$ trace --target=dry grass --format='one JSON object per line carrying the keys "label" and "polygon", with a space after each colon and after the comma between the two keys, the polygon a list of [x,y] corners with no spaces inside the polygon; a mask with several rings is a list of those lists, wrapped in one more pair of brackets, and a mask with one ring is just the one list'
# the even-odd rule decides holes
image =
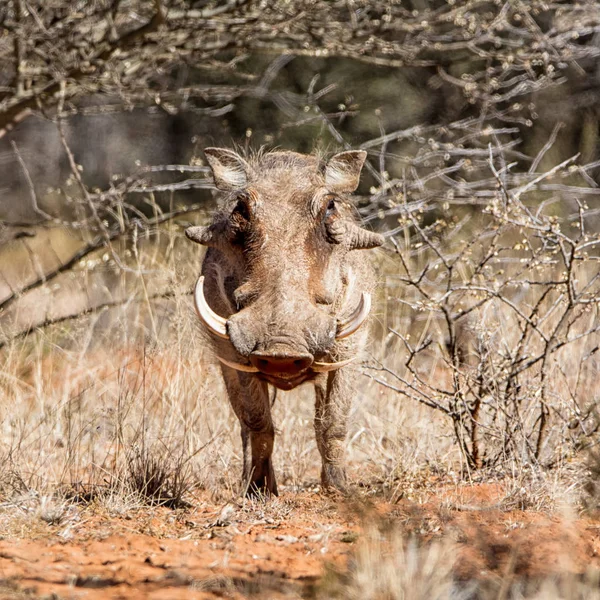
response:
{"label": "dry grass", "polygon": [[[153,302],[147,298],[163,284],[178,294],[190,288],[199,260],[172,232],[164,255],[153,244],[138,258],[139,277],[116,281],[113,274],[102,270],[87,275],[89,286],[114,284],[113,294],[133,293],[143,300],[39,331],[11,343],[2,350],[0,421],[0,518],[7,536],[42,536],[48,525],[56,526],[66,540],[71,536],[82,502],[106,515],[124,516],[147,504],[187,508],[193,505],[195,489],[208,490],[215,502],[240,510],[236,503],[241,469],[239,426],[228,405],[218,369],[204,347],[187,295]],[[505,492],[501,510],[531,510],[550,513],[565,507],[579,509],[583,471],[576,461],[565,461],[550,471],[511,459],[492,472],[466,470],[450,423],[442,415],[364,377],[357,389],[346,446],[351,477],[360,496],[376,496],[393,504],[403,499],[419,503],[438,485],[452,486],[465,481],[476,483],[501,478]],[[420,543],[397,530],[385,535],[367,524],[368,532],[361,539],[348,571],[332,571],[316,589],[319,598],[449,598],[596,598],[593,580],[545,582],[526,589],[513,582],[486,589],[454,579],[452,538]],[[319,458],[314,439],[312,390],[308,387],[279,396],[273,412],[277,428],[275,464],[284,493],[318,488]],[[415,320],[406,308],[398,311],[395,295],[378,300],[374,338],[368,350],[367,361],[385,360],[386,366],[402,370],[407,351],[386,327],[402,328],[421,340],[433,332],[441,342],[422,357],[421,371],[440,381],[452,379],[436,320],[424,313],[424,321]],[[488,334],[509,344],[514,333],[499,313],[486,322]],[[573,366],[589,348],[583,345],[567,356],[556,376],[571,377]],[[261,502],[245,504],[243,509],[265,519]],[[590,373],[577,383],[590,387]],[[273,510],[286,512],[285,505],[277,504]]]}
{"label": "dry grass", "polygon": [[600,573],[591,571],[583,577],[568,575],[538,580],[524,580],[514,576],[514,563],[509,562],[501,578],[480,583],[457,580],[453,572],[458,555],[457,544],[449,539],[422,545],[415,538],[407,539],[396,530],[386,534],[375,528],[371,528],[355,552],[348,571],[340,572],[331,569],[318,587],[317,598],[341,598],[355,600],[593,600],[600,598]]}
{"label": "dry grass", "polygon": [[[44,493],[70,486],[83,499],[102,489],[157,498],[163,494],[165,485],[172,488],[166,495],[181,497],[194,485],[213,490],[218,497],[230,497],[236,494],[241,467],[238,423],[229,408],[218,369],[203,344],[188,295],[148,303],[142,299],[166,284],[176,292],[188,290],[200,260],[176,235],[170,234],[160,247],[172,248],[162,255],[152,242],[141,256],[139,269],[152,274],[118,281],[108,271],[96,268],[86,275],[90,290],[112,284],[114,298],[127,293],[143,300],[46,329],[13,342],[3,349],[2,385],[5,401],[0,407],[4,494],[35,489]],[[448,464],[457,458],[447,429],[440,418],[438,428],[432,427],[425,407],[409,405],[365,376],[357,392],[347,444],[350,469],[358,483],[369,485],[375,481],[390,489],[398,473],[411,473],[428,464]],[[274,409],[277,434],[275,462],[282,484],[294,489],[317,485],[319,460],[313,433],[313,395],[310,386],[279,396]],[[386,351],[383,341],[373,341],[369,353],[379,356]]]}
{"label": "dry grass", "polygon": [[364,540],[359,544],[348,573],[341,574],[331,573],[322,583],[318,598],[346,598],[350,600],[409,600],[444,600],[453,597],[454,584],[452,574],[454,560],[451,545],[443,543],[435,543],[421,548],[416,540],[406,540],[396,532],[389,536],[385,536],[375,529],[371,529]]}

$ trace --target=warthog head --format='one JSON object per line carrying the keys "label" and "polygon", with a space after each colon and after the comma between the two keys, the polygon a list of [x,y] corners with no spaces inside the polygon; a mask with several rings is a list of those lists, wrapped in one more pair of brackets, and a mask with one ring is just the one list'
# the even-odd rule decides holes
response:
{"label": "warthog head", "polygon": [[343,353],[333,351],[340,340],[355,333],[369,314],[370,294],[360,288],[359,275],[347,258],[351,251],[376,247],[383,243],[382,236],[360,228],[355,222],[353,209],[344,194],[356,190],[366,153],[361,151],[342,152],[323,165],[317,157],[290,152],[272,152],[263,154],[248,162],[230,149],[208,148],[205,153],[213,174],[216,187],[230,194],[224,211],[218,213],[208,227],[191,227],[186,230],[187,238],[210,247],[195,292],[196,309],[201,320],[213,335],[227,341],[216,345],[217,355],[222,362],[237,370],[257,373],[261,378],[283,389],[290,389],[322,372],[340,368],[352,359],[332,360]]}

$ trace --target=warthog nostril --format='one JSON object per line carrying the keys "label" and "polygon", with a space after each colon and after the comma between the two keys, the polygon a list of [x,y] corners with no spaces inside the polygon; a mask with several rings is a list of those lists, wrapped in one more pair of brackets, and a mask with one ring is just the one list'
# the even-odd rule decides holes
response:
{"label": "warthog nostril", "polygon": [[252,353],[249,358],[251,363],[262,372],[266,374],[271,375],[287,377],[299,374],[309,368],[313,362],[313,357],[309,355],[303,356],[270,355],[267,353]]}

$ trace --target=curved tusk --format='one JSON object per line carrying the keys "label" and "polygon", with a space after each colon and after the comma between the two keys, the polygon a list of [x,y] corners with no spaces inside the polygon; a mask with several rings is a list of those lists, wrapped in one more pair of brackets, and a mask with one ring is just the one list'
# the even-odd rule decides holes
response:
{"label": "curved tusk", "polygon": [[251,365],[246,365],[229,361],[217,355],[216,357],[220,362],[229,367],[236,370],[244,372],[254,373],[259,371],[259,369]]}
{"label": "curved tusk", "polygon": [[194,292],[194,303],[197,314],[200,319],[213,334],[225,339],[230,339],[226,329],[226,324],[227,320],[215,313],[210,307],[206,301],[203,290],[204,276],[200,276],[197,281]]}
{"label": "curved tusk", "polygon": [[327,372],[339,369],[345,366],[354,361],[356,357],[354,357],[343,361],[332,363],[315,362],[311,365],[310,369],[314,371],[319,373],[323,372]]}
{"label": "curved tusk", "polygon": [[343,321],[338,321],[336,339],[342,339],[352,334],[359,329],[366,319],[370,311],[371,305],[371,299],[370,294],[366,292],[362,292],[360,301],[357,307],[349,317]]}

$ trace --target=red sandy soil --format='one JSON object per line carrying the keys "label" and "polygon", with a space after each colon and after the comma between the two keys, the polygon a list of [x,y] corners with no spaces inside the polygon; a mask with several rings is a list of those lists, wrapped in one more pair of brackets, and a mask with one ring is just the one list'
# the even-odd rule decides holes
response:
{"label": "red sandy soil", "polygon": [[327,566],[344,571],[352,553],[364,538],[364,524],[373,523],[419,537],[423,542],[448,536],[458,548],[455,572],[458,580],[483,580],[497,576],[540,577],[555,573],[583,573],[590,568],[599,568],[600,520],[585,518],[570,520],[563,516],[506,508],[501,502],[505,495],[499,483],[474,486],[447,486],[415,499],[403,499],[393,504],[377,499],[349,502],[312,492],[283,492],[280,498],[265,503],[236,501],[228,504],[212,501],[208,492],[199,492],[190,509],[144,508],[114,517],[98,506],[76,507],[57,525],[42,523],[36,528],[16,527],[0,539],[0,599],[40,597],[102,599],[159,599],[270,598],[299,597],[312,594]]}

